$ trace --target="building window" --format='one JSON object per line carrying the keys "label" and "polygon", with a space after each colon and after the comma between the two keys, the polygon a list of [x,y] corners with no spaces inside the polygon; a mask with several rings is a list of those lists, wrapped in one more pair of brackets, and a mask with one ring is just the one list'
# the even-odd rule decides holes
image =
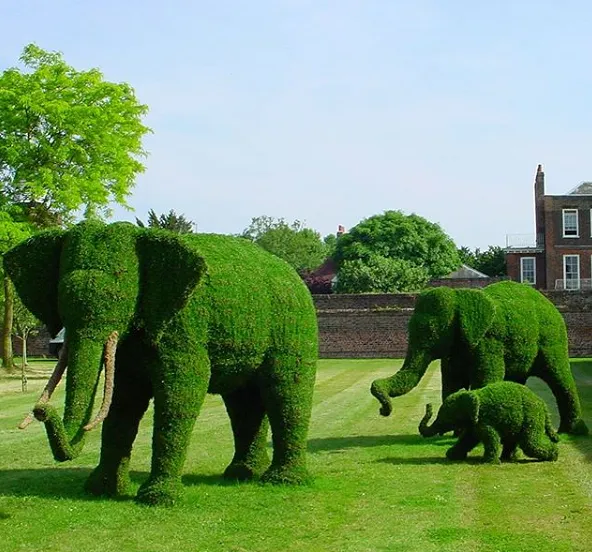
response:
{"label": "building window", "polygon": [[569,290],[575,290],[580,289],[580,260],[579,255],[563,255],[564,275],[564,289]]}
{"label": "building window", "polygon": [[536,259],[533,257],[524,257],[520,259],[520,280],[522,283],[535,284],[536,282]]}
{"label": "building window", "polygon": [[563,219],[563,237],[579,237],[578,222],[578,209],[562,209]]}

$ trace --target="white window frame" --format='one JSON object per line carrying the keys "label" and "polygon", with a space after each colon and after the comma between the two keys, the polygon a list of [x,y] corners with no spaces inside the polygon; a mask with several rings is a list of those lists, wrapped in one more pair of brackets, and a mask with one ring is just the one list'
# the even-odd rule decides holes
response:
{"label": "white window frame", "polygon": [[[562,222],[563,238],[579,238],[579,214],[577,209],[569,208],[571,209],[562,209]],[[575,213],[575,234],[566,234],[566,215]]]}
{"label": "white window frame", "polygon": [[[569,254],[571,255],[563,255],[563,268],[564,290],[580,290],[580,283],[581,279],[580,272],[580,255]],[[577,285],[573,287],[568,286],[567,272],[566,267],[567,269],[566,262],[568,258],[575,258],[577,261],[576,266],[577,264],[577,279],[569,279],[570,282],[574,281]]]}
{"label": "white window frame", "polygon": [[[532,285],[536,285],[536,257],[520,257],[520,279],[521,283],[526,283]],[[532,261],[532,280],[526,280],[525,278],[524,261],[528,261]],[[592,263],[592,256],[591,261]]]}
{"label": "white window frame", "polygon": [[590,223],[591,233],[590,237],[592,237],[592,209],[590,209]]}

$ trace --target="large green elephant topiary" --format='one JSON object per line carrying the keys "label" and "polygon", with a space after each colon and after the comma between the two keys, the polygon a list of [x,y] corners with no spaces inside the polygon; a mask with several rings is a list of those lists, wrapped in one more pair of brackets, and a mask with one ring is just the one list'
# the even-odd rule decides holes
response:
{"label": "large green elephant topiary", "polygon": [[[98,495],[117,495],[128,492],[130,454],[139,423],[152,397],[154,401],[154,427],[151,475],[138,491],[137,500],[151,504],[171,504],[181,493],[181,474],[192,429],[206,393],[221,394],[234,432],[235,454],[224,475],[232,479],[247,479],[260,474],[265,482],[300,483],[307,479],[305,453],[317,359],[317,323],[312,297],[296,272],[283,261],[241,238],[205,234],[179,235],[159,230],[141,229],[127,223],[84,222],[67,231],[47,231],[29,239],[5,254],[4,265],[25,305],[55,334],[63,325],[66,329],[66,342],[55,373],[34,410],[35,417],[44,422],[55,459],[61,462],[76,457],[82,448],[86,431],[104,419],[100,462],[85,484],[88,491]],[[63,421],[47,400],[67,364],[66,400]],[[89,421],[104,355],[106,392],[96,420]],[[273,438],[273,458],[270,466],[266,450],[269,419]]]}
{"label": "large green elephant topiary", "polygon": [[462,460],[481,441],[484,445],[484,461],[497,464],[501,460],[512,460],[520,447],[527,456],[546,461],[555,461],[558,456],[558,437],[551,424],[549,413],[545,402],[526,386],[508,381],[503,381],[490,384],[482,388],[470,391],[462,390],[449,395],[444,401],[439,410],[436,419],[432,425],[427,425],[431,415],[431,405],[427,405],[426,414],[420,424],[419,429],[421,434],[427,437],[453,430],[461,430],[461,435],[456,444],[447,451],[447,457],[454,460]]}
{"label": "large green elephant topiary", "polygon": [[509,281],[488,285],[481,290],[440,287],[427,290],[419,295],[414,312],[409,322],[409,344],[403,367],[391,377],[373,381],[371,388],[372,393],[381,403],[381,414],[388,416],[392,409],[390,398],[408,393],[419,383],[431,361],[441,358],[442,399],[463,388],[475,389],[500,380],[508,380],[524,384],[529,376],[537,376],[548,384],[556,398],[561,419],[559,431],[575,434],[585,434],[589,431],[581,418],[580,401],[569,363],[567,333],[562,315],[544,295],[527,285]]}

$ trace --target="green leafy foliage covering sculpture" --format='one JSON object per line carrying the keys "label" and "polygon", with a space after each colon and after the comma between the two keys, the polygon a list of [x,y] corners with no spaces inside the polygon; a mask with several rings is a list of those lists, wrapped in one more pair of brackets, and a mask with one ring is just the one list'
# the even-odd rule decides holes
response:
{"label": "green leafy foliage covering sculpture", "polygon": [[[11,250],[3,262],[25,305],[55,333],[64,325],[67,336],[56,371],[33,411],[36,418],[44,422],[54,456],[59,461],[75,458],[83,446],[85,433],[104,419],[100,463],[87,480],[86,489],[96,495],[121,495],[129,492],[129,462],[139,423],[152,397],[154,401],[154,427],[151,475],[138,491],[137,500],[150,504],[174,504],[181,491],[181,473],[193,425],[207,392],[222,395],[234,433],[235,455],[224,473],[227,478],[243,480],[258,476],[268,482],[301,483],[309,478],[304,457],[316,368],[317,348],[317,321],[311,296],[296,272],[283,261],[244,239],[206,234],[180,235],[161,230],[141,229],[128,223],[84,222],[67,231],[49,231],[34,236]],[[66,364],[68,368],[64,420],[48,400]],[[105,388],[102,407],[91,422],[94,400],[103,361],[105,366]],[[270,465],[266,450],[268,421],[273,435],[273,458]]]}
{"label": "green leafy foliage covering sculpture", "polygon": [[491,463],[515,459],[519,447],[527,456],[547,461],[555,461],[558,456],[558,437],[551,424],[549,412],[544,401],[526,386],[503,380],[472,391],[461,390],[449,395],[444,401],[433,424],[427,425],[431,415],[431,405],[427,405],[426,414],[420,424],[419,429],[421,434],[427,437],[453,430],[461,430],[460,437],[456,444],[447,451],[447,458],[458,460],[465,459],[468,453],[481,441],[484,445],[484,460]]}
{"label": "green leafy foliage covering sculpture", "polygon": [[427,290],[418,296],[413,314],[409,321],[408,348],[403,367],[391,377],[376,380],[372,383],[371,391],[381,404],[381,414],[388,416],[392,412],[391,398],[408,393],[419,383],[431,361],[441,358],[442,388],[442,399],[463,388],[476,389],[497,381],[508,380],[524,384],[529,376],[537,376],[548,384],[556,398],[561,419],[559,431],[575,434],[587,434],[588,430],[581,416],[580,401],[569,363],[567,333],[562,315],[544,295],[527,285],[504,281],[479,289],[455,289],[443,287]]}

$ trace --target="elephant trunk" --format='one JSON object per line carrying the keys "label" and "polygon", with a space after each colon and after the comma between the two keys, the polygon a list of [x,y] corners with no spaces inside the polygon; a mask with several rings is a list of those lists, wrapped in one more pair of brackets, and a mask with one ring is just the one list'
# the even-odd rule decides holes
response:
{"label": "elephant trunk", "polygon": [[433,414],[432,404],[428,403],[426,406],[426,410],[425,414],[420,423],[418,428],[420,433],[423,437],[431,437],[439,433],[439,431],[436,427],[437,424],[434,422],[431,426],[427,425]]}
{"label": "elephant trunk", "polygon": [[389,416],[392,411],[392,404],[390,398],[400,396],[405,394],[412,390],[419,382],[425,373],[432,359],[428,353],[423,351],[417,352],[410,351],[407,355],[403,367],[391,377],[374,380],[371,386],[371,392],[378,400],[381,403],[380,414],[384,416]]}
{"label": "elephant trunk", "polygon": [[105,393],[103,403],[95,420],[89,424],[95,398],[103,355],[103,345],[75,335],[69,339],[68,356],[68,372],[66,388],[66,401],[63,420],[59,416],[56,409],[46,401],[40,400],[36,405],[33,412],[36,418],[44,423],[54,458],[58,461],[70,460],[78,456],[84,445],[86,431],[92,429],[106,417],[111,400],[113,389],[114,354],[117,341],[117,335],[110,337],[105,348]]}
{"label": "elephant trunk", "polygon": [[[60,352],[58,361],[54,370],[35,406],[40,406],[48,403],[55,389],[60,381],[67,366],[68,345],[68,341],[66,338]],[[35,418],[34,414],[30,413],[18,426],[19,429],[26,429]]]}

